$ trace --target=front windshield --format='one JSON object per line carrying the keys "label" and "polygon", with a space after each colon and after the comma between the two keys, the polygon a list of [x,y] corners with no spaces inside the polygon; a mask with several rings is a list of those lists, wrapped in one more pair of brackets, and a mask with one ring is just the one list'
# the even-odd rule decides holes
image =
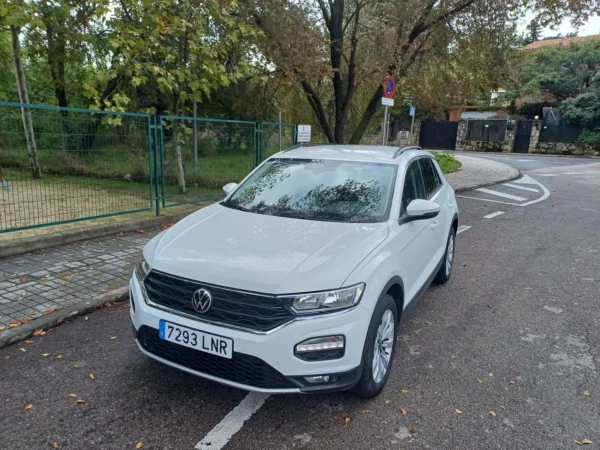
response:
{"label": "front windshield", "polygon": [[387,219],[397,170],[397,165],[333,160],[299,159],[270,159],[245,181],[223,205],[255,213],[316,220],[353,222],[379,222]]}

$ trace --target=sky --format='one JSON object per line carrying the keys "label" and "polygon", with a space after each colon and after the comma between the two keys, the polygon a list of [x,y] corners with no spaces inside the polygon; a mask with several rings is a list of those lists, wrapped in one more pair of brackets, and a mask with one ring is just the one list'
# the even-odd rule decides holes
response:
{"label": "sky", "polygon": [[[600,34],[600,17],[596,16],[593,16],[584,24],[580,27],[573,27],[568,19],[564,21],[553,29],[549,27],[544,28],[542,34],[543,37],[554,36],[560,34],[565,35],[570,32],[577,31],[579,36],[586,36]],[[520,32],[524,31],[526,27],[533,18],[535,13],[531,12],[527,12],[524,17],[520,22],[518,28]]]}

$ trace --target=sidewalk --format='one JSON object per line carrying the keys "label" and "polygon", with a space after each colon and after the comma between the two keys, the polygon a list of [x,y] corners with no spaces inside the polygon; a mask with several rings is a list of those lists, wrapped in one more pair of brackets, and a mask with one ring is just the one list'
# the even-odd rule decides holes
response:
{"label": "sidewalk", "polygon": [[[72,316],[79,315],[106,303],[126,297],[128,281],[139,258],[140,251],[148,241],[163,229],[158,228],[150,231],[121,233],[21,255],[0,259],[0,347],[30,336],[35,329],[48,328]],[[456,154],[463,166],[461,171],[445,176],[457,191],[515,179],[519,174],[517,170],[498,162]]]}

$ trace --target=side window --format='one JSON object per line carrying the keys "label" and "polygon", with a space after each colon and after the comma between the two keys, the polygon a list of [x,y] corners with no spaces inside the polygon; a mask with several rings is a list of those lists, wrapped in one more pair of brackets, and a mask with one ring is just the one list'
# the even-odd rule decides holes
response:
{"label": "side window", "polygon": [[423,158],[418,161],[420,161],[423,177],[425,189],[425,198],[429,198],[439,187],[441,183],[439,177],[433,164],[431,158]]}
{"label": "side window", "polygon": [[414,161],[408,166],[405,177],[402,195],[402,210],[401,215],[405,212],[407,207],[413,199],[426,199],[423,185],[423,181],[418,161]]}

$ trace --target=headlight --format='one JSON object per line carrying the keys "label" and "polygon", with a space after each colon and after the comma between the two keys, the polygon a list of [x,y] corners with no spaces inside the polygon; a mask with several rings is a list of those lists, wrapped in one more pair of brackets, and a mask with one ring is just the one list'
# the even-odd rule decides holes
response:
{"label": "headlight", "polygon": [[365,283],[362,283],[351,287],[334,290],[311,293],[306,293],[279,297],[291,310],[297,314],[323,313],[325,312],[347,308],[354,306],[359,303],[365,287]]}
{"label": "headlight", "polygon": [[142,286],[143,282],[151,270],[151,268],[143,256],[142,252],[141,258],[135,269],[135,272],[137,279]]}

